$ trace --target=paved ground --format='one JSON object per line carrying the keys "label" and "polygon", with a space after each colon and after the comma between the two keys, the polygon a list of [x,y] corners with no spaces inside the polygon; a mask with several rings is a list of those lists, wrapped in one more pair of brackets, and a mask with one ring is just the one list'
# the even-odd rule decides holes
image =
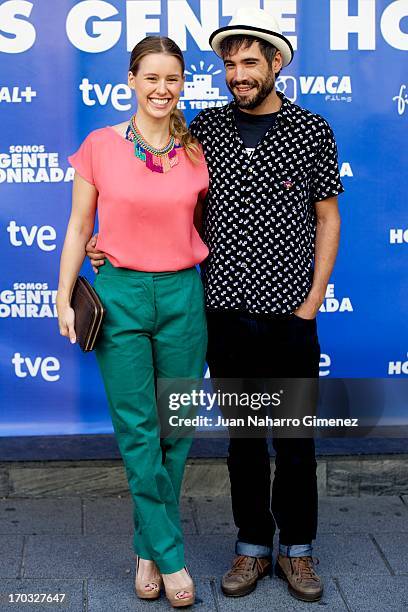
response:
{"label": "paved ground", "polygon": [[[231,517],[228,498],[223,497],[183,499],[183,512],[188,564],[197,586],[198,600],[194,608],[198,611],[295,611],[310,610],[325,606],[328,612],[346,611],[361,612],[400,612],[408,610],[408,496],[384,496],[348,497],[325,497],[320,499],[320,528],[314,551],[320,560],[319,571],[325,580],[325,596],[319,604],[299,603],[289,595],[285,583],[274,577],[262,579],[253,595],[237,599],[226,598],[219,590],[219,577],[228,567],[232,556],[235,529]],[[85,612],[114,612],[171,610],[164,598],[157,602],[140,602],[133,592],[134,567],[131,532],[131,503],[129,498],[72,498],[51,499],[0,499],[0,609],[27,612],[38,610]],[[7,593],[66,593],[65,603],[7,604]]]}

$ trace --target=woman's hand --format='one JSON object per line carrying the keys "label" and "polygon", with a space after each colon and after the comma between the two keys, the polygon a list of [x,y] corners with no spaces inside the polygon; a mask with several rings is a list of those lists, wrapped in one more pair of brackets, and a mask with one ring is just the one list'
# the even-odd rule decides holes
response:
{"label": "woman's hand", "polygon": [[58,322],[61,335],[69,338],[71,343],[76,343],[76,336],[74,327],[75,319],[75,315],[74,311],[71,306],[67,303],[64,304],[58,303],[58,299],[57,302]]}

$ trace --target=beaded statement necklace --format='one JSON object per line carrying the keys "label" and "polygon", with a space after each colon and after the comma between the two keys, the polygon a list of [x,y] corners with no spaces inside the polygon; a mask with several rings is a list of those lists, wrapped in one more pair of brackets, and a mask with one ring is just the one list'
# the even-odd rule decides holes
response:
{"label": "beaded statement necklace", "polygon": [[134,143],[134,153],[136,157],[145,162],[147,168],[153,172],[165,173],[171,170],[171,168],[178,164],[177,149],[182,147],[175,138],[171,135],[168,143],[163,148],[159,149],[155,148],[145,141],[136,124],[134,115],[130,121],[126,131],[126,138]]}

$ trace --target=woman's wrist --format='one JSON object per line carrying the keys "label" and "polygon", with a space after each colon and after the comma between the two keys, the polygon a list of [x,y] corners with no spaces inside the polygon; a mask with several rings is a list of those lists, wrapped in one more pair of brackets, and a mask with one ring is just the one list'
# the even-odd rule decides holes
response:
{"label": "woman's wrist", "polygon": [[65,307],[70,305],[70,296],[68,292],[64,290],[58,289],[56,299],[56,303],[58,307]]}

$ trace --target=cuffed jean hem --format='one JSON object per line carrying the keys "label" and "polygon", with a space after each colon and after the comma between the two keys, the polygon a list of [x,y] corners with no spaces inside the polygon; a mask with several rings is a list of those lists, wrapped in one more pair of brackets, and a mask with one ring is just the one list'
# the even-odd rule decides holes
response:
{"label": "cuffed jean hem", "polygon": [[312,556],[312,544],[307,544],[289,545],[279,544],[279,553],[281,556],[294,557]]}
{"label": "cuffed jean hem", "polygon": [[253,544],[244,542],[237,540],[235,547],[235,551],[237,555],[243,555],[252,557],[263,558],[272,556],[272,547],[257,544]]}

